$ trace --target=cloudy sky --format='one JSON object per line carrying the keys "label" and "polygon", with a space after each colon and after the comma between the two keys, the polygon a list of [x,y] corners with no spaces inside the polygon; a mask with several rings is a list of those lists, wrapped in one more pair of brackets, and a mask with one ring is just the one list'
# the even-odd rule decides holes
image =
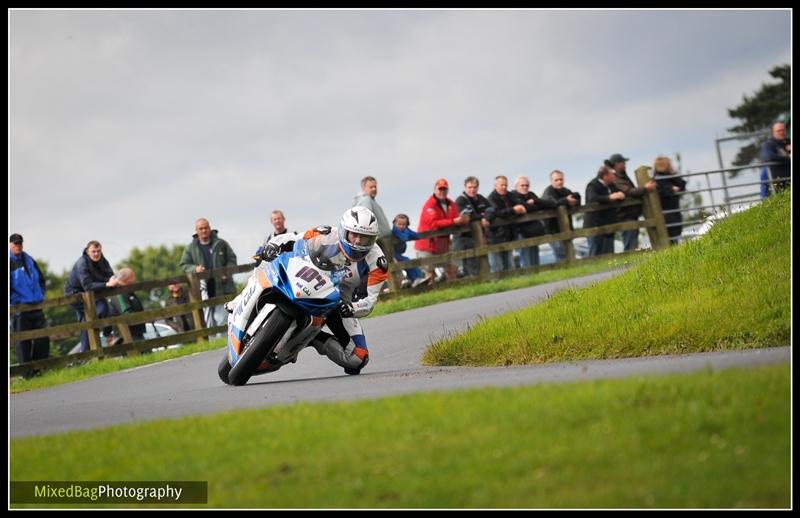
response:
{"label": "cloudy sky", "polygon": [[791,61],[790,11],[9,11],[9,231],[24,235],[26,250],[58,271],[72,266],[88,240],[98,239],[113,266],[137,246],[189,243],[197,217],[207,217],[243,260],[271,229],[268,214],[277,207],[285,211],[290,229],[301,230],[320,224],[335,224],[359,189],[359,179],[368,174],[378,178],[378,199],[390,220],[397,212],[408,212],[415,228],[421,207],[439,177],[448,178],[455,199],[466,175],[478,176],[483,194],[490,193],[495,175],[528,175],[537,194],[548,185],[548,173],[556,167],[566,172],[567,186],[581,193],[603,159],[618,151],[631,158],[629,172],[660,154],[682,153],[684,171],[717,168],[714,140],[737,123],[726,112],[769,81],[769,69]]}

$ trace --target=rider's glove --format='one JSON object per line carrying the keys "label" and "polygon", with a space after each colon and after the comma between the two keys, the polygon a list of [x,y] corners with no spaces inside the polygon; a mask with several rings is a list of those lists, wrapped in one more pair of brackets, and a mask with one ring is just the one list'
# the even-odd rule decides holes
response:
{"label": "rider's glove", "polygon": [[341,317],[346,318],[350,318],[354,317],[354,309],[351,303],[344,300],[340,300],[338,304],[337,309]]}
{"label": "rider's glove", "polygon": [[280,253],[280,248],[277,244],[273,243],[268,243],[266,246],[258,248],[253,258],[257,261],[263,260],[264,261],[271,261],[275,259]]}

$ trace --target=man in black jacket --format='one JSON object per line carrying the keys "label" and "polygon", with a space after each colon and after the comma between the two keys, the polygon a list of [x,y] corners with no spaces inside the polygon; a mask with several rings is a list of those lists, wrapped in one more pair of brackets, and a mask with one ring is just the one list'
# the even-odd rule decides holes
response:
{"label": "man in black jacket", "polygon": [[[643,187],[637,188],[626,172],[625,167],[625,162],[629,160],[618,153],[611,156],[607,162],[615,171],[615,176],[613,181],[619,191],[623,192],[627,198],[642,198],[649,192],[656,190],[656,183],[652,180],[648,181]],[[619,212],[619,221],[637,221],[643,212],[641,205],[634,205],[621,208]],[[625,251],[636,250],[638,246],[638,239],[640,228],[622,231],[622,237]]]}
{"label": "man in black jacket", "polygon": [[[525,207],[514,200],[508,190],[508,181],[506,176],[500,175],[495,178],[495,190],[487,197],[492,206],[487,213],[489,221],[493,223],[497,218],[510,219],[517,215],[521,215],[526,213]],[[487,237],[488,245],[508,242],[514,240],[517,234],[517,227],[514,223],[500,226],[494,225],[488,228]],[[490,268],[492,273],[513,270],[512,251],[508,250],[500,252],[490,252],[489,257]]]}
{"label": "man in black jacket", "polygon": [[[586,192],[586,200],[587,204],[597,203],[610,206],[609,209],[585,212],[583,228],[591,228],[617,223],[617,210],[615,205],[625,199],[625,194],[618,190],[613,181],[615,173],[613,169],[603,164],[598,171],[596,178],[587,185]],[[614,233],[591,236],[588,238],[589,246],[589,256],[596,256],[614,252]]]}
{"label": "man in black jacket", "polygon": [[[478,194],[479,180],[474,176],[468,176],[464,182],[464,191],[455,201],[460,214],[469,214],[470,218],[470,222],[475,221],[480,221],[483,228],[485,229],[489,227],[490,223],[487,217],[487,212],[491,206],[490,202],[482,195]],[[459,235],[456,234],[453,239],[453,251],[465,250],[474,248],[474,238],[471,231],[465,231]],[[466,275],[475,276],[479,274],[479,266],[477,258],[471,257],[463,259],[463,270]]]}
{"label": "man in black jacket", "polygon": [[[65,284],[64,292],[66,296],[89,291],[95,291],[118,286],[118,282],[110,265],[103,255],[101,243],[94,240],[88,243],[81,256],[75,263]],[[107,301],[99,297],[96,301],[96,311],[98,319],[108,317],[110,311]],[[85,322],[85,309],[82,302],[72,303],[78,317],[78,322]],[[81,344],[80,353],[89,350],[88,333],[84,329],[81,333]],[[103,328],[103,334],[107,336],[111,335],[111,327]]]}
{"label": "man in black jacket", "polygon": [[[556,203],[550,200],[539,198],[534,192],[530,191],[530,181],[528,177],[520,175],[515,180],[514,185],[515,189],[511,194],[516,203],[524,206],[527,213],[532,213],[537,211],[556,208]],[[519,237],[523,239],[531,238],[541,236],[545,234],[545,220],[535,220],[517,224]],[[539,247],[536,245],[518,249],[520,260],[520,268],[526,268],[539,265]]]}
{"label": "man in black jacket", "polygon": [[[569,208],[580,206],[581,200],[580,194],[572,191],[564,186],[564,173],[559,170],[555,170],[550,173],[550,184],[543,193],[542,198],[547,199],[554,202],[558,205],[563,205]],[[562,242],[551,242],[552,247],[557,261],[563,261],[566,257],[566,252]],[[545,221],[546,231],[552,234],[559,233],[559,228],[557,218],[553,218]],[[568,215],[569,223],[569,229],[574,231],[572,217]]]}

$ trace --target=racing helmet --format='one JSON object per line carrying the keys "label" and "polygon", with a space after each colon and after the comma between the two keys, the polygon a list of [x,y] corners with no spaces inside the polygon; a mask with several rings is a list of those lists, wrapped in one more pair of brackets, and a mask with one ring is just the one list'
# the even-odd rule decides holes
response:
{"label": "racing helmet", "polygon": [[364,258],[372,248],[376,241],[378,236],[378,226],[376,217],[370,210],[364,207],[354,207],[349,209],[343,214],[339,224],[338,230],[339,244],[344,254],[352,261],[358,261]]}

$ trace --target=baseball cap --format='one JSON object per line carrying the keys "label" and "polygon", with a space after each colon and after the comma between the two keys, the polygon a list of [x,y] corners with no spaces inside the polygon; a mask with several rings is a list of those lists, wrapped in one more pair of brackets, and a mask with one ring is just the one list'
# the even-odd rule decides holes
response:
{"label": "baseball cap", "polygon": [[624,162],[629,160],[630,159],[625,157],[621,154],[617,153],[613,154],[612,154],[608,161],[612,165],[619,162]]}
{"label": "baseball cap", "polygon": [[15,233],[10,236],[9,241],[10,243],[17,244],[22,244],[23,242],[23,238],[20,234],[16,233]]}
{"label": "baseball cap", "polygon": [[435,188],[436,191],[440,188],[445,188],[449,189],[449,185],[446,179],[442,178],[441,178],[436,181]]}

